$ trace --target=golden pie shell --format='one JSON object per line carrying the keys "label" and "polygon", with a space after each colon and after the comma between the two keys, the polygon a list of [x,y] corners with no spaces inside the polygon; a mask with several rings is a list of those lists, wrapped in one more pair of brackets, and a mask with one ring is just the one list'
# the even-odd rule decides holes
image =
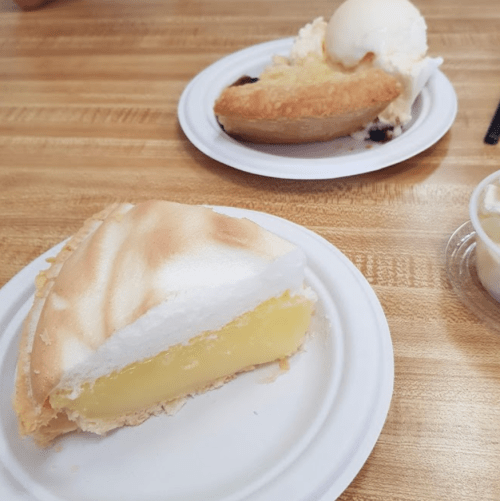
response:
{"label": "golden pie shell", "polygon": [[312,59],[297,67],[291,66],[265,71],[257,82],[226,87],[215,102],[214,111],[218,121],[226,133],[238,139],[258,143],[302,143],[329,140],[356,132],[368,126],[401,92],[401,86],[397,79],[383,71],[366,64],[355,71],[344,71],[323,61]]}

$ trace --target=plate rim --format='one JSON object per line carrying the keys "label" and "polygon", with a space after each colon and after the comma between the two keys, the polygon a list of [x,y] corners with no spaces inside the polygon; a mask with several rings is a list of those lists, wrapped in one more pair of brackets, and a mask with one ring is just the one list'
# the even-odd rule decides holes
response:
{"label": "plate rim", "polygon": [[[257,44],[229,54],[214,62],[199,73],[187,84],[180,97],[177,110],[178,120],[184,133],[192,144],[203,153],[215,160],[242,171],[267,177],[302,180],[327,179],[336,179],[376,171],[396,164],[421,153],[439,141],[451,127],[456,117],[458,106],[457,96],[451,83],[441,70],[437,69],[422,90],[420,97],[424,99],[428,109],[424,120],[417,120],[400,136],[382,145],[374,143],[370,151],[364,150],[357,153],[327,156],[322,158],[303,158],[270,154],[252,149],[252,145],[239,142],[222,132],[212,111],[213,101],[224,87],[232,81],[227,72],[234,71],[235,62],[264,58],[270,61],[273,54],[286,54],[293,42],[294,36]],[[321,144],[335,144],[341,138]],[[241,75],[245,71],[244,67],[236,71]],[[310,148],[312,143],[298,146]],[[195,121],[193,113],[198,113]],[[206,96],[210,89],[211,97]],[[434,101],[431,107],[429,101]]]}
{"label": "plate rim", "polygon": [[[354,278],[367,296],[368,303],[378,324],[381,339],[385,343],[386,357],[390,358],[391,364],[378,369],[385,370],[385,377],[389,379],[390,391],[386,391],[383,401],[378,400],[374,402],[376,416],[370,414],[369,419],[370,429],[365,432],[358,449],[359,453],[344,465],[344,469],[339,479],[330,479],[327,485],[322,486],[321,500],[327,496],[335,498],[343,492],[357,475],[368,458],[379,437],[386,420],[392,398],[394,382],[394,357],[392,343],[388,324],[381,305],[375,293],[365,278],[355,266],[338,248],[316,233],[291,221],[266,213],[232,207],[225,207],[215,206],[215,210],[238,217],[247,217],[266,227],[266,221],[271,225],[274,220],[282,225],[293,228],[327,248],[329,252],[333,252],[336,257]],[[0,299],[12,296],[11,289],[15,289],[19,280],[30,280],[30,290],[34,292],[33,279],[39,269],[44,266],[45,260],[54,253],[56,249],[64,245],[65,240],[42,254],[19,272],[0,290]],[[2,451],[0,458],[0,465],[12,473],[2,461],[4,455]],[[5,337],[2,330],[0,334],[0,344],[5,344]],[[62,499],[60,498],[45,494],[43,499]],[[257,493],[251,495],[249,499],[261,499]],[[1,434],[0,441],[0,451],[5,445]],[[265,495],[262,499],[268,499]]]}

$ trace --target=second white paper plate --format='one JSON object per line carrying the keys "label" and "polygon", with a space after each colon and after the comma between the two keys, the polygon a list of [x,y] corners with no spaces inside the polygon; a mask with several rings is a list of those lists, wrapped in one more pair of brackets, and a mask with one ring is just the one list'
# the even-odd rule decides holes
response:
{"label": "second white paper plate", "polygon": [[212,158],[234,168],[254,174],[278,178],[297,179],[332,179],[375,171],[398,163],[416,155],[437,142],[451,127],[457,113],[457,98],[452,85],[441,71],[436,71],[418,96],[412,108],[413,119],[406,127],[402,135],[383,144],[371,141],[356,140],[350,137],[339,138],[332,141],[297,145],[259,145],[235,140],[222,131],[213,113],[213,105],[222,90],[243,75],[257,77],[271,61],[273,55],[288,55],[294,39],[288,38],[253,46],[224,57],[198,74],[185,88],[178,105],[178,118],[184,132],[190,141],[201,151]]}

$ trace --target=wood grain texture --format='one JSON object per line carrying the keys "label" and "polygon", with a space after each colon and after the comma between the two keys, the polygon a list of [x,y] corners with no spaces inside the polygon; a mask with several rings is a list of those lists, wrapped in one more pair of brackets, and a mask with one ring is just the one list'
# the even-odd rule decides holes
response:
{"label": "wood grain texture", "polygon": [[254,44],[294,35],[300,27],[319,15],[329,17],[340,1],[303,0],[169,0],[56,0],[35,11],[24,12],[10,0],[0,0],[0,287],[37,256],[76,231],[84,219],[111,202],[161,198],[181,202],[235,206],[272,213],[308,227],[336,245],[356,265],[372,285],[385,310],[394,343],[396,373],[394,394],[386,425],[366,465],[341,497],[342,501],[417,501],[500,500],[500,336],[479,320],[455,295],[446,277],[444,250],[450,234],[468,218],[468,201],[475,184],[500,167],[500,146],[484,145],[483,138],[500,97],[500,9],[497,0],[414,0],[427,20],[430,54],[444,57],[442,69],[456,89],[460,108],[453,127],[438,143],[413,158],[377,172],[334,180],[296,181],[259,177],[232,169],[203,155],[186,139],[177,121],[177,101],[188,82],[199,72],[223,56]]}

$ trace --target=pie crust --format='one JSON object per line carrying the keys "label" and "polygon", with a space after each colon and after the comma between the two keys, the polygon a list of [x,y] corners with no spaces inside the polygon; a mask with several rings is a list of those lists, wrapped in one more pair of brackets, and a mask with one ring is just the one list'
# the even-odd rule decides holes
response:
{"label": "pie crust", "polygon": [[397,79],[380,69],[371,66],[371,54],[354,70],[348,70],[323,58],[312,56],[293,64],[285,58],[278,58],[274,65],[266,69],[258,79],[240,80],[224,89],[214,105],[214,112],[219,123],[226,133],[237,139],[257,143],[302,143],[328,140],[350,134],[365,128],[401,93],[401,86]]}

